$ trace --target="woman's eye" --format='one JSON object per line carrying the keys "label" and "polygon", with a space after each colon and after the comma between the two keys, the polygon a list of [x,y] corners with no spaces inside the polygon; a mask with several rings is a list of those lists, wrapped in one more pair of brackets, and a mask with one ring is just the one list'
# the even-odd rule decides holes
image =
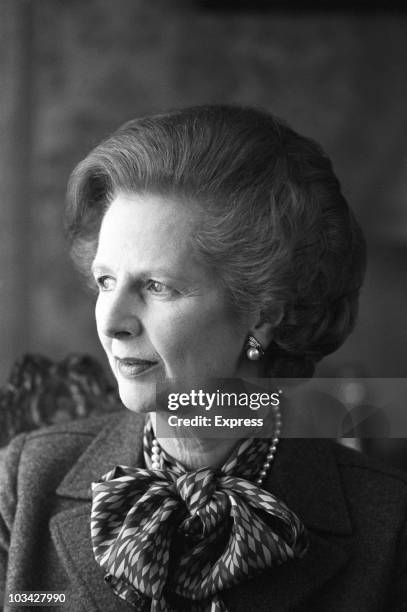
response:
{"label": "woman's eye", "polygon": [[157,295],[166,295],[164,296],[172,295],[176,292],[173,289],[164,283],[151,279],[147,281],[146,286],[147,291]]}
{"label": "woman's eye", "polygon": [[111,277],[104,275],[106,276],[102,276],[95,279],[96,281],[97,286],[100,291],[109,291],[113,289],[114,285],[114,279]]}

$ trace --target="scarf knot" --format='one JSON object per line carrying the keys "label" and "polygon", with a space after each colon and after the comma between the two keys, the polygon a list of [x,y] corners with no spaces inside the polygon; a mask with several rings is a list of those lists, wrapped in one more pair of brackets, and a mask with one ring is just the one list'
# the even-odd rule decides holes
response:
{"label": "scarf knot", "polygon": [[192,472],[186,472],[177,478],[176,484],[176,488],[181,498],[184,502],[190,514],[194,515],[202,508],[209,504],[214,495],[217,485],[217,480],[216,471],[210,468],[202,468]]}

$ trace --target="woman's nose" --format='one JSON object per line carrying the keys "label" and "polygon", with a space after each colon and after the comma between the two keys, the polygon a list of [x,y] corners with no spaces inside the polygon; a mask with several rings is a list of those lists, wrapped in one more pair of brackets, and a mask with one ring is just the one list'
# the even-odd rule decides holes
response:
{"label": "woman's nose", "polygon": [[104,304],[97,305],[96,310],[96,316],[99,330],[104,335],[112,338],[127,337],[132,337],[140,334],[142,327],[140,319],[140,315],[136,297],[134,296],[116,294],[115,296],[111,296]]}

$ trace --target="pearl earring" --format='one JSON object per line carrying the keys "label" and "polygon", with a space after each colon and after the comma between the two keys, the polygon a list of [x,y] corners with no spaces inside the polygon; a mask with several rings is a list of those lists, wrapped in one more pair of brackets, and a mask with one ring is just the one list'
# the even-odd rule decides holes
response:
{"label": "pearl earring", "polygon": [[254,336],[249,335],[247,341],[245,349],[246,349],[246,355],[249,360],[255,361],[260,359],[264,355],[264,351],[261,345]]}

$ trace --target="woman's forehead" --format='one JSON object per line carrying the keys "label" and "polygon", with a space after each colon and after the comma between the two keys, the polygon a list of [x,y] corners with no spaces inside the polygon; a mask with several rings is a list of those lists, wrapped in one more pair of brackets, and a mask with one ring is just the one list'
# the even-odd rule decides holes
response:
{"label": "woman's forehead", "polygon": [[192,211],[187,208],[185,204],[157,196],[143,195],[126,195],[120,194],[114,200],[106,213],[101,226],[97,251],[95,259],[95,265],[113,265],[136,262],[138,268],[175,270],[191,266],[193,254],[192,241],[197,219]]}

